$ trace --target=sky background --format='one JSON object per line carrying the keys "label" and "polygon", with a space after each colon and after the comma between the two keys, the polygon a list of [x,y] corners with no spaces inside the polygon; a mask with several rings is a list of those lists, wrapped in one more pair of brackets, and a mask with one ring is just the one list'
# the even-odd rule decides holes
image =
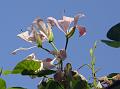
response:
{"label": "sky background", "polygon": [[[18,53],[16,56],[10,54],[13,50],[19,47],[28,47],[32,46],[32,45],[16,37],[17,34],[21,33],[21,28],[24,32],[26,29],[32,22],[37,16],[39,16],[44,19],[48,17],[48,16],[52,16],[58,19],[61,19],[63,15],[69,16],[73,16],[81,12],[85,14],[85,17],[80,19],[79,22],[82,26],[85,26],[87,30],[87,34],[84,36],[79,38],[79,34],[76,30],[74,37],[70,40],[68,47],[68,57],[65,62],[69,62],[73,64],[73,69],[75,69],[79,68],[82,64],[89,63],[90,63],[90,59],[89,50],[93,45],[96,40],[105,39],[107,39],[106,36],[107,31],[114,25],[120,22],[120,10],[119,12],[120,4],[120,0],[0,0],[0,53],[0,67],[3,67],[4,70],[12,70],[17,63],[33,52],[35,52],[38,58],[43,59],[50,56],[49,54],[42,50],[37,48],[31,50]],[[120,72],[120,64],[119,66],[120,60],[120,53],[119,55],[120,49],[112,48],[100,42],[98,42],[96,52],[95,50],[96,60],[96,67],[101,69],[97,74],[98,77],[114,72]],[[10,75],[6,76],[2,76],[6,81],[8,87],[13,86],[20,86],[25,87],[29,89],[37,89],[36,87],[38,83],[40,80],[40,78],[32,79],[30,77],[18,75]],[[57,29],[53,29],[55,35],[55,39],[56,45],[59,49],[63,49],[65,42],[65,38],[63,33]],[[78,71],[86,77],[90,76],[91,71],[87,68],[85,67]],[[64,12],[63,14],[64,10],[65,8],[65,14]]]}

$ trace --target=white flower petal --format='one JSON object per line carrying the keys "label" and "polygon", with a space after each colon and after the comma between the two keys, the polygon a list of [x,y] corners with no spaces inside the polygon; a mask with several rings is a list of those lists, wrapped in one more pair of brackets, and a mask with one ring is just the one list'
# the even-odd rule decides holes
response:
{"label": "white flower petal", "polygon": [[29,36],[29,31],[24,31],[26,32],[23,32],[17,35],[17,36],[26,41],[31,43],[32,41],[29,40],[30,34]]}
{"label": "white flower petal", "polygon": [[43,20],[38,17],[39,18],[37,18],[33,21],[33,25],[34,24],[37,26],[38,30],[42,31],[43,33],[47,35],[46,30],[46,25]]}
{"label": "white flower petal", "polygon": [[64,31],[66,33],[69,28],[70,24],[74,21],[74,18],[65,16],[64,15],[62,20],[58,20],[58,22],[61,27]]}
{"label": "white flower petal", "polygon": [[74,26],[76,26],[79,18],[86,16],[84,14],[80,13],[81,14],[77,14],[74,18]]}
{"label": "white flower petal", "polygon": [[96,87],[101,89],[102,88],[103,88],[100,82],[99,81]]}
{"label": "white flower petal", "polygon": [[26,51],[36,47],[38,46],[31,46],[33,47],[25,48],[21,47],[13,51],[12,54],[14,55],[19,51]]}
{"label": "white flower petal", "polygon": [[74,21],[74,18],[65,16],[63,16],[63,20],[70,23]]}
{"label": "white flower petal", "polygon": [[51,60],[53,59],[48,58],[44,60],[42,60],[43,64],[43,68],[46,69],[51,69],[55,67],[55,65],[53,64],[55,60],[56,59]]}
{"label": "white flower petal", "polygon": [[50,24],[53,25],[53,23],[63,32],[66,34],[60,26],[58,22],[55,18],[51,17],[48,17],[47,19]]}

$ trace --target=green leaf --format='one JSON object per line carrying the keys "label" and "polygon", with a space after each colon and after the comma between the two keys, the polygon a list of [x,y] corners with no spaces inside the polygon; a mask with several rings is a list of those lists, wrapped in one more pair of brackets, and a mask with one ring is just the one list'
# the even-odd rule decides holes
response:
{"label": "green leaf", "polygon": [[72,37],[75,31],[76,27],[71,27],[70,30],[71,31],[67,33],[66,36],[68,38]]}
{"label": "green leaf", "polygon": [[90,89],[89,85],[88,84],[85,80],[74,79],[73,81],[72,79],[72,86],[73,88],[71,89]]}
{"label": "green leaf", "polygon": [[40,84],[38,85],[38,89],[64,89],[63,85],[60,84],[53,79],[52,78],[48,78],[48,79],[44,81],[42,80]]}
{"label": "green leaf", "polygon": [[72,81],[73,89],[90,89],[88,88],[87,87],[87,83],[84,81],[76,80],[74,80]]}
{"label": "green leaf", "polygon": [[12,73],[12,71],[10,70],[5,70],[1,73],[4,75],[7,75]]}
{"label": "green leaf", "polygon": [[9,88],[6,89],[26,89],[28,88],[18,87],[11,87]]}
{"label": "green leaf", "polygon": [[44,89],[64,89],[62,85],[52,79],[50,79],[47,83],[46,88]]}
{"label": "green leaf", "polygon": [[48,75],[56,73],[56,71],[54,70],[43,70],[39,71],[36,75],[39,77],[42,77]]}
{"label": "green leaf", "polygon": [[14,74],[18,74],[19,73],[23,75],[31,75],[35,73],[35,71],[39,69],[41,65],[40,61],[28,60],[24,60],[20,62],[15,66],[15,67],[12,72]]}
{"label": "green leaf", "polygon": [[119,41],[120,43],[120,23],[117,24],[110,28],[110,29],[107,33],[107,37],[112,40],[115,41]]}
{"label": "green leaf", "polygon": [[120,46],[120,42],[116,41],[105,40],[101,40],[101,42],[105,43],[107,45],[115,48],[119,48]]}
{"label": "green leaf", "polygon": [[[37,88],[40,89],[45,89],[46,83],[45,81],[44,83],[42,81],[38,86],[37,84]],[[44,84],[45,83],[45,86]]]}
{"label": "green leaf", "polygon": [[6,83],[1,77],[0,80],[0,89],[6,89]]}

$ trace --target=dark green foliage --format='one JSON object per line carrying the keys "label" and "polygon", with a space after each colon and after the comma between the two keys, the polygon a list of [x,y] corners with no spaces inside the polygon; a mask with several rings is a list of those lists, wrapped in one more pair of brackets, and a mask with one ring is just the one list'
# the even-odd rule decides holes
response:
{"label": "dark green foliage", "polygon": [[39,71],[36,75],[39,77],[42,77],[48,75],[56,73],[56,71],[54,70],[43,70]]}
{"label": "dark green foliage", "polygon": [[[39,70],[41,66],[41,62],[40,61],[28,60],[24,60],[20,62],[19,62],[15,67],[11,73],[14,74],[19,74],[26,75],[30,75],[36,77],[41,77],[52,74],[56,72],[55,70]],[[8,72],[9,74],[9,71],[7,71],[6,70],[6,75],[7,73]]]}
{"label": "dark green foliage", "polygon": [[88,83],[84,78],[84,76],[83,76],[77,72],[76,71],[72,71],[72,77],[73,75],[72,84],[72,89],[90,89],[90,87]]}
{"label": "dark green foliage", "polygon": [[61,86],[63,85],[61,85],[57,82],[53,80],[49,80],[45,89],[65,89]]}
{"label": "dark green foliage", "polygon": [[59,84],[59,83],[52,79],[47,80],[49,81],[44,81],[44,84],[43,81],[41,83],[38,88],[39,89],[64,89],[63,85]]}
{"label": "dark green foliage", "polygon": [[[101,42],[105,43],[107,45],[115,48],[119,48],[120,47],[120,23],[117,24],[110,28],[110,30],[107,32],[107,38],[111,40],[101,40]],[[111,41],[112,40],[112,41]]]}
{"label": "dark green foliage", "polygon": [[116,48],[119,48],[120,46],[120,42],[116,41],[106,40],[102,40],[100,41],[108,45],[109,46]]}
{"label": "dark green foliage", "polygon": [[116,81],[111,85],[104,89],[120,89],[120,80],[119,80],[117,81]]}
{"label": "dark green foliage", "polygon": [[89,85],[88,84],[85,80],[72,80],[72,83],[73,89],[90,89]]}
{"label": "dark green foliage", "polygon": [[110,28],[110,29],[107,33],[107,37],[112,40],[117,41],[119,41],[120,43],[120,23],[117,24]]}
{"label": "dark green foliage", "polygon": [[111,78],[117,75],[118,74],[120,73],[112,73],[106,76],[109,78]]}

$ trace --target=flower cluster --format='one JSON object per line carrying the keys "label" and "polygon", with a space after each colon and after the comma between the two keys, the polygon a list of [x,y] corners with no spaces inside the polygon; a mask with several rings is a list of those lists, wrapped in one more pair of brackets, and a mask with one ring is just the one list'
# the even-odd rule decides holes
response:
{"label": "flower cluster", "polygon": [[[54,56],[53,60],[52,58],[47,58],[43,60],[39,60],[36,58],[34,53],[30,54],[27,58],[24,58],[28,60],[40,61],[41,65],[40,69],[39,70],[47,69],[51,69],[55,67],[57,68],[59,68],[55,66],[58,65],[56,64],[60,65],[61,61],[65,60],[67,56],[66,50],[67,46],[68,39],[74,34],[75,29],[77,29],[79,32],[80,36],[82,36],[86,34],[86,30],[85,27],[83,27],[79,25],[78,24],[79,17],[80,18],[84,16],[84,14],[78,14],[74,17],[72,17],[62,16],[64,17],[60,20],[58,20],[53,17],[49,17],[47,18],[47,22],[46,22],[42,19],[38,17],[33,21],[31,26],[28,29],[28,30],[17,35],[20,38],[27,42],[32,43],[33,46],[28,48],[25,48],[21,47],[13,51],[12,54],[16,54],[19,51],[24,50],[22,51],[31,49],[35,47],[41,48],[46,51],[53,55]],[[59,29],[64,33],[66,38],[67,38],[66,47],[65,49],[58,50],[55,45],[54,42],[53,27],[54,26],[55,26]],[[45,41],[50,43],[52,46],[54,50],[51,51],[46,48],[43,47],[42,43],[45,42]],[[53,63],[56,61],[57,61],[57,64]]]}

